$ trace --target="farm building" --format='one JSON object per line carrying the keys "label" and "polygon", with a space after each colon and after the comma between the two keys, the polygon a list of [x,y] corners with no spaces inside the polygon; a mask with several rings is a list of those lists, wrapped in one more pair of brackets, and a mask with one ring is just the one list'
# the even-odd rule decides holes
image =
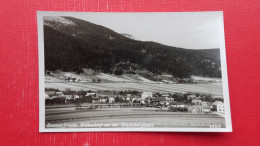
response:
{"label": "farm building", "polygon": [[216,101],[212,104],[211,109],[214,111],[221,112],[225,112],[225,107],[223,102],[219,101]]}

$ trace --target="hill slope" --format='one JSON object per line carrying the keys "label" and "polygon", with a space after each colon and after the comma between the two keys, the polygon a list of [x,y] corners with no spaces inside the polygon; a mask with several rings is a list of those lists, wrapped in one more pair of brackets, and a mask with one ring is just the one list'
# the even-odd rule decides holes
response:
{"label": "hill slope", "polygon": [[89,68],[106,73],[112,73],[118,75],[125,73],[148,75],[152,75],[164,73],[171,74],[177,77],[183,78],[184,77],[189,77],[192,75],[196,75],[214,77],[221,77],[220,62],[220,49],[215,49],[199,50],[185,49],[163,45],[155,42],[147,42],[137,41],[118,33],[105,27],[82,20],[70,17],[44,17],[44,36],[45,58],[45,69],[53,71],[53,70],[60,69],[64,71],[75,71],[81,73],[83,68]]}

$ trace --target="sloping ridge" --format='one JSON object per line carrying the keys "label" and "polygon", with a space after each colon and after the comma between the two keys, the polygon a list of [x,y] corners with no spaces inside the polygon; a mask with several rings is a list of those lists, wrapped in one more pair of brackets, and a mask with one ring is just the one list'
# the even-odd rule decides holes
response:
{"label": "sloping ridge", "polygon": [[71,17],[63,17],[76,24],[74,25],[65,25],[60,27],[60,29],[56,29],[48,25],[44,25],[44,38],[45,56],[46,70],[53,70],[60,69],[64,71],[75,71],[81,73],[83,68],[89,68],[106,73],[112,73],[118,75],[129,72],[134,73],[139,73],[140,70],[147,70],[149,73],[156,74],[166,73],[171,74],[177,77],[189,77],[192,75],[196,75],[212,77],[221,77],[220,62],[220,53],[219,49],[195,50],[189,49],[185,49],[163,45],[155,42],[147,42],[137,41],[126,37],[108,28],[75,18]]}

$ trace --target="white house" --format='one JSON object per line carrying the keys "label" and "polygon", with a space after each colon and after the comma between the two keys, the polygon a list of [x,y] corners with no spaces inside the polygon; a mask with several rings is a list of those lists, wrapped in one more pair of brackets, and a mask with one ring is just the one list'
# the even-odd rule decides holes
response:
{"label": "white house", "polygon": [[115,100],[114,97],[109,97],[109,103],[114,103]]}
{"label": "white house", "polygon": [[79,96],[75,94],[73,97],[75,99],[79,99]]}
{"label": "white house", "polygon": [[212,105],[211,108],[217,111],[218,112],[225,112],[225,107],[223,102],[219,101],[215,101]]}
{"label": "white house", "polygon": [[149,97],[153,97],[152,92],[143,92],[141,96],[144,100],[146,98]]}
{"label": "white house", "polygon": [[87,93],[86,96],[96,96],[96,93]]}
{"label": "white house", "polygon": [[219,99],[223,99],[223,96],[215,96],[212,98],[216,99],[214,98]]}

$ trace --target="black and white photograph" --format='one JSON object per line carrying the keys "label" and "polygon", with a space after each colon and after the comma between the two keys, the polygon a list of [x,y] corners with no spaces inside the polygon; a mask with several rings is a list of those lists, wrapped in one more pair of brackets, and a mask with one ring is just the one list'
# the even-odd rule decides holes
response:
{"label": "black and white photograph", "polygon": [[223,12],[219,11],[213,12],[182,12],[130,13],[67,12],[49,12],[39,11],[37,15],[38,26],[39,82],[40,132],[112,131],[154,131],[169,132],[173,131],[180,132],[232,132],[228,85],[225,45]]}

